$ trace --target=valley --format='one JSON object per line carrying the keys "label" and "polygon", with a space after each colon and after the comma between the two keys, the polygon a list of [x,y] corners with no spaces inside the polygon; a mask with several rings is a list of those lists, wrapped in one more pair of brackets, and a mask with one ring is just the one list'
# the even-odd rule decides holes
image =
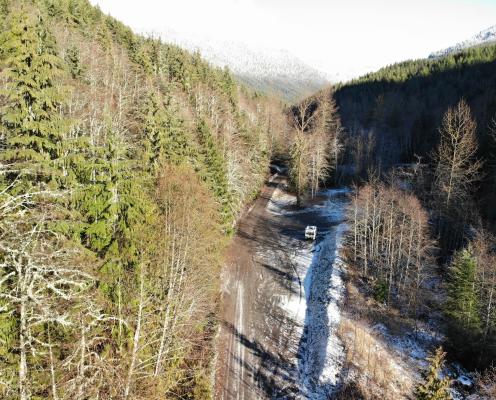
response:
{"label": "valley", "polygon": [[[241,1],[125,2],[114,0],[0,0],[0,398],[7,400],[284,400],[492,400],[496,398],[496,33],[494,25],[465,41],[466,32],[493,25],[490,2],[394,2],[317,2]],[[191,34],[195,41],[171,34],[173,27]],[[350,81],[329,83],[328,76],[354,76]],[[385,67],[358,76],[375,64]],[[457,23],[460,15],[468,15],[464,24]]]}

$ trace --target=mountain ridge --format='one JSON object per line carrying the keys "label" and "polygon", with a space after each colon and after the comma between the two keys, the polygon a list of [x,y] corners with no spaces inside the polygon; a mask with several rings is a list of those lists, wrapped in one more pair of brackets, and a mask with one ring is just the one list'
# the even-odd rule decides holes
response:
{"label": "mountain ridge", "polygon": [[468,48],[492,43],[496,41],[496,24],[483,30],[471,37],[471,38],[444,49],[436,51],[432,53],[427,57],[430,59],[434,59],[446,56],[451,54],[460,52]]}
{"label": "mountain ridge", "polygon": [[311,94],[330,84],[330,78],[324,73],[309,65],[287,50],[252,46],[232,41],[214,40],[210,38],[202,38],[180,34],[169,30],[160,34],[163,40],[174,44],[193,52],[199,52],[201,56],[214,65],[222,68],[227,67],[240,82],[247,85],[256,90],[281,97],[287,101],[293,101]]}

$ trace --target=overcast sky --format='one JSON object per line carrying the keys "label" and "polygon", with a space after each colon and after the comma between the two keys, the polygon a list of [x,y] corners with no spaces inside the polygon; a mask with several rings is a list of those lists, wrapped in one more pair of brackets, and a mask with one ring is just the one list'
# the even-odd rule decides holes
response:
{"label": "overcast sky", "polygon": [[447,47],[469,38],[480,31],[496,24],[496,0],[241,0],[89,0],[105,11],[141,32],[161,32],[172,30],[179,33],[216,39],[242,42],[249,45],[286,49],[313,66],[331,74],[340,73],[346,75],[366,72],[397,61],[428,56],[430,52]]}

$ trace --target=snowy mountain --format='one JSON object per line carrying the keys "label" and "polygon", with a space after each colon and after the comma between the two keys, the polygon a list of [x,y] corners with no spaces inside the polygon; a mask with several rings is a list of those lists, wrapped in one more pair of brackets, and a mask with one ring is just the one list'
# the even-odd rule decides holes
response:
{"label": "snowy mountain", "polygon": [[437,58],[445,56],[450,54],[455,53],[467,48],[487,44],[496,41],[496,25],[491,27],[480,32],[474,36],[470,39],[466,40],[446,49],[441,50],[433,53],[428,58]]}
{"label": "snowy mountain", "polygon": [[182,35],[169,31],[161,34],[163,40],[174,43],[191,51],[199,51],[203,57],[214,65],[220,67],[227,66],[239,80],[248,86],[266,93],[278,95],[284,99],[290,101],[313,93],[329,83],[328,79],[325,74],[311,67],[286,50],[254,47],[235,42],[225,41],[218,41],[210,39]]}

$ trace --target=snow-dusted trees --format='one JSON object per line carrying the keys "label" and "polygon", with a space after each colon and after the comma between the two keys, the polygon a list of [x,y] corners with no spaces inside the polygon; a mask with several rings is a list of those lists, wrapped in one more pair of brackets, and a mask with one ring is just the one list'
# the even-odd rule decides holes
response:
{"label": "snow-dusted trees", "polygon": [[429,238],[428,227],[428,216],[417,198],[398,189],[389,187],[379,183],[367,185],[356,191],[349,210],[349,217],[352,224],[348,240],[351,246],[351,256],[363,275],[372,279],[376,298],[388,304],[393,301],[398,301],[410,308],[414,308],[417,304],[419,290],[427,268],[429,264],[429,254],[432,244]]}

